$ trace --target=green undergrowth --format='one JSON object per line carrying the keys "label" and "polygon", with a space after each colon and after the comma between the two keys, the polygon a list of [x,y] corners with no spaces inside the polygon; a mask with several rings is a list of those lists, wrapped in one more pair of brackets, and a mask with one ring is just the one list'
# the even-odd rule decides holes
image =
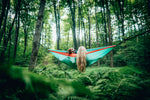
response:
{"label": "green undergrowth", "polygon": [[109,67],[99,67],[95,66],[88,67],[84,73],[80,73],[75,69],[71,69],[64,65],[57,66],[56,64],[48,64],[44,65],[40,65],[35,68],[34,73],[28,72],[28,69],[15,66],[6,66],[0,67],[1,71],[0,76],[0,99],[23,100],[31,99],[34,100],[138,100],[136,99],[146,100],[150,99],[150,74],[145,71],[138,68],[132,66],[118,67],[111,68]]}

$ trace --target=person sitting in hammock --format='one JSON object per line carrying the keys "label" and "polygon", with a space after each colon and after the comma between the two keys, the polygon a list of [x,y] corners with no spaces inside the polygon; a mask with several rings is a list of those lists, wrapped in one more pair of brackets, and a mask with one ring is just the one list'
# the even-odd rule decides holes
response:
{"label": "person sitting in hammock", "polygon": [[70,66],[75,68],[79,68],[77,69],[81,72],[84,72],[86,68],[87,67],[93,64],[101,58],[103,57],[111,51],[116,45],[111,45],[113,46],[98,47],[100,48],[87,49],[86,51],[85,47],[81,46],[82,47],[79,47],[77,54],[74,53],[74,49],[70,50],[69,52],[67,51],[57,50],[53,50],[49,49],[48,51],[54,55],[57,59],[64,63],[65,63]]}
{"label": "person sitting in hammock", "polygon": [[77,66],[79,72],[84,72],[86,68],[86,61],[87,63],[86,58],[86,54],[87,52],[85,47],[84,46],[80,46],[78,49],[77,58],[76,62]]}

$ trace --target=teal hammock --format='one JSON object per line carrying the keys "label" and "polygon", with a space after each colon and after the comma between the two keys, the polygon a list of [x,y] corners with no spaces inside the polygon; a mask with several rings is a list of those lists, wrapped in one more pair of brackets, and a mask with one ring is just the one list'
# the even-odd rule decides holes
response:
{"label": "teal hammock", "polygon": [[[112,45],[114,46],[108,46],[96,48],[91,49],[87,49],[86,57],[86,61],[87,61],[86,67],[91,65],[96,62],[101,58],[103,57],[111,51],[116,45]],[[48,51],[52,54],[60,61],[70,66],[71,67],[77,68],[75,67],[77,67],[76,62],[76,58],[77,54],[68,54],[68,52],[66,51],[59,50],[55,50],[49,49]]]}

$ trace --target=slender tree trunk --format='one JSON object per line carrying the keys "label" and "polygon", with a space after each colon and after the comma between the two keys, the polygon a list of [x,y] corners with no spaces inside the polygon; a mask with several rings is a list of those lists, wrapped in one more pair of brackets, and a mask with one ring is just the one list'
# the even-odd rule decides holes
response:
{"label": "slender tree trunk", "polygon": [[107,31],[107,27],[106,16],[105,12],[106,13],[104,5],[104,1],[102,1],[102,8],[103,6],[102,16],[104,24],[104,28],[105,36],[104,34],[105,42],[106,47],[108,44],[107,36],[108,32]]}
{"label": "slender tree trunk", "polygon": [[6,28],[7,20],[8,16],[7,18],[10,7],[10,0],[8,0],[7,3],[7,8],[6,12],[3,26],[0,37],[0,44],[3,36],[4,36],[5,39],[6,36]]}
{"label": "slender tree trunk", "polygon": [[89,28],[89,48],[91,48],[91,35],[90,30],[91,32],[91,27],[90,14],[90,10],[88,8],[88,13],[89,11],[88,16]]}
{"label": "slender tree trunk", "polygon": [[84,47],[87,48],[86,41],[86,34],[84,20],[84,15],[82,13],[82,8],[83,10],[82,5],[82,0],[80,2],[80,16],[81,22],[82,34],[81,32],[82,36],[82,45],[86,46]]}
{"label": "slender tree trunk", "polygon": [[[49,34],[48,37],[48,47],[49,49],[51,44],[50,37],[51,39],[51,34]],[[51,30],[51,25],[49,25],[49,33],[51,33],[51,31],[50,28]]]}
{"label": "slender tree trunk", "polygon": [[120,33],[122,33],[120,31],[121,27],[120,29],[120,24],[121,20],[119,16],[121,15],[119,15],[120,11],[121,10],[117,10],[119,9],[118,5],[120,4],[117,5],[116,1],[113,1],[112,3],[113,7],[113,11],[115,14],[117,18],[117,23],[119,31],[118,34],[119,32],[119,38],[118,36],[119,41],[121,41],[121,37]]}
{"label": "slender tree trunk", "polygon": [[85,47],[86,49],[87,47],[86,40],[87,42],[86,37],[86,33],[84,21],[83,22],[84,35]]}
{"label": "slender tree trunk", "polygon": [[24,30],[24,46],[23,57],[25,57],[26,50],[27,46],[27,40],[28,34],[26,26],[26,25],[25,23]]}
{"label": "slender tree trunk", "polygon": [[57,49],[59,49],[59,45],[58,34],[58,17],[57,12],[56,8],[57,10],[56,5],[56,0],[53,0],[54,11],[55,19],[56,28],[57,40]]}
{"label": "slender tree trunk", "polygon": [[80,29],[81,17],[81,7],[80,9],[81,5],[80,0],[78,0],[78,48],[80,45]]}
{"label": "slender tree trunk", "polygon": [[[56,22],[58,22],[57,26],[58,25],[57,27],[58,31],[58,35],[57,46],[57,50],[61,49],[59,48],[60,46],[60,15],[59,4],[59,0],[57,0],[58,4],[57,11],[57,15],[58,19],[57,17],[58,21]],[[60,61],[58,59],[58,64],[60,67]]]}
{"label": "slender tree trunk", "polygon": [[[58,43],[57,48],[59,51],[60,47],[59,49],[60,45],[60,39],[61,41],[60,34],[60,11],[59,4],[58,4],[57,11],[58,18],[58,22],[57,26],[58,24],[57,30],[58,28]],[[59,1],[59,0],[56,1],[59,3]]]}
{"label": "slender tree trunk", "polygon": [[9,42],[8,53],[8,58],[10,62],[10,57],[11,47],[12,43],[11,45],[11,38],[10,36]]}
{"label": "slender tree trunk", "polygon": [[[0,16],[1,14],[0,19],[0,30],[1,32],[1,27],[2,25],[3,19],[5,15],[6,8],[9,0],[2,0],[2,10]],[[1,34],[2,34],[3,33],[1,33]]]}
{"label": "slender tree trunk", "polygon": [[[108,6],[108,2],[109,1],[105,0],[106,4],[107,14],[107,23],[108,27],[109,39],[109,44],[112,45],[112,34],[111,21],[110,14],[110,10]],[[111,50],[110,54],[111,58],[111,62],[110,66],[113,67],[113,52]]]}
{"label": "slender tree trunk", "polygon": [[[97,47],[99,47],[98,32],[98,27],[97,18],[97,14],[96,13],[97,13],[96,0],[95,0],[95,15],[96,27],[96,37]],[[100,66],[100,60],[98,60],[98,66]]]}
{"label": "slender tree trunk", "polygon": [[[71,12],[72,20],[72,29],[73,39],[74,47],[77,51],[77,47],[76,34],[76,29],[75,16],[75,2],[76,1],[72,0],[73,1],[67,0],[69,2],[67,2],[69,6]],[[73,4],[73,8],[71,3],[71,1]]]}
{"label": "slender tree trunk", "polygon": [[29,24],[31,23],[27,20],[29,19],[28,16],[28,10],[29,9],[25,8],[26,15],[27,15],[25,19],[23,27],[24,29],[24,47],[23,56],[25,59],[26,48],[27,50],[28,37],[28,30],[27,26],[31,25]]}
{"label": "slender tree trunk", "polygon": [[[56,23],[56,34],[57,34],[57,50],[59,50],[59,47],[60,47],[60,12],[59,12],[59,1],[58,0],[56,1],[56,0],[53,0],[53,6],[54,6],[55,23]],[[61,63],[58,61],[58,66]],[[57,3],[57,4],[56,4]],[[56,6],[57,5],[57,6]]]}
{"label": "slender tree trunk", "polygon": [[35,68],[38,54],[39,49],[40,45],[40,40],[42,27],[44,12],[46,0],[41,0],[40,2],[40,6],[39,10],[38,17],[36,25],[35,34],[33,38],[33,46],[30,60],[29,67],[30,72],[31,71]]}
{"label": "slender tree trunk", "polygon": [[124,0],[120,0],[122,1],[118,0],[118,2],[120,10],[121,22],[121,26],[122,24],[121,29],[123,38],[124,40]]}
{"label": "slender tree trunk", "polygon": [[84,44],[84,34],[83,25],[83,21],[81,21],[81,28],[82,32],[81,30],[82,36],[82,46],[86,46]]}
{"label": "slender tree trunk", "polygon": [[1,55],[2,59],[4,57],[7,46],[9,41],[11,37],[11,32],[15,22],[16,18],[16,13],[12,23],[10,28],[9,31],[8,36],[4,39],[3,44],[4,49],[2,50]]}
{"label": "slender tree trunk", "polygon": [[[97,12],[96,12],[97,11],[97,8],[96,8],[96,2],[95,2],[96,42],[97,42],[97,47],[99,47],[99,40],[98,40],[98,23],[97,23],[97,14],[96,14]],[[96,0],[95,0],[96,1]]]}
{"label": "slender tree trunk", "polygon": [[20,24],[20,12],[21,0],[18,0],[18,4],[17,9],[16,13],[17,11],[16,16],[17,16],[16,20],[17,18],[16,23],[16,32],[15,37],[14,50],[14,54],[13,57],[15,62],[15,60],[17,51],[18,41],[19,32]]}
{"label": "slender tree trunk", "polygon": [[68,31],[68,35],[67,44],[67,48],[69,48],[69,33]]}

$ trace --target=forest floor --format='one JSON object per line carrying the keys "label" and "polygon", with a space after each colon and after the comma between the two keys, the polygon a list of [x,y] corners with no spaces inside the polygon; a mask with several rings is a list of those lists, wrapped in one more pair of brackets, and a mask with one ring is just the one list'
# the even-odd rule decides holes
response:
{"label": "forest floor", "polygon": [[0,76],[0,99],[21,100],[33,99],[36,100],[138,100],[146,100],[150,99],[150,74],[147,72],[139,68],[134,66],[114,67],[113,68],[107,67],[99,67],[95,66],[87,67],[85,72],[83,73],[79,73],[76,69],[72,69],[67,66],[64,64],[60,64],[60,66],[57,65],[53,63],[44,62],[43,60],[43,63],[38,65],[35,69],[34,72],[29,72],[27,68],[26,67],[14,66],[9,67],[9,66],[0,67],[1,71]]}

